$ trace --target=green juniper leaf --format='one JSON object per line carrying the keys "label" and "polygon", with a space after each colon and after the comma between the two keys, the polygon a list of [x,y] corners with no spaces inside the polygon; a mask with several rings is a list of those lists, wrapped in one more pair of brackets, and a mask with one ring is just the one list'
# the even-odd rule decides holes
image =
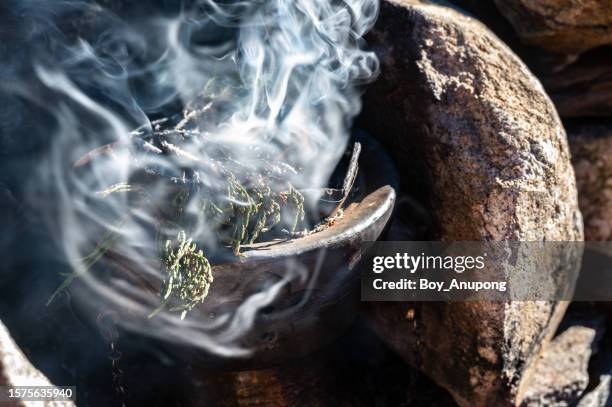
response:
{"label": "green juniper leaf", "polygon": [[170,300],[178,301],[178,305],[173,305],[169,310],[174,311],[182,311],[181,320],[185,317],[187,312],[204,301],[214,280],[210,263],[201,250],[197,250],[197,245],[187,238],[185,232],[181,230],[175,240],[167,240],[165,247],[164,263],[165,279],[162,290],[162,304],[148,316],[152,317],[165,308]]}
{"label": "green juniper leaf", "polygon": [[[171,161],[176,158],[193,162],[194,168],[181,166],[181,173],[167,175],[153,167],[139,167],[139,163],[148,162],[134,155],[134,167],[147,175],[143,178],[134,177],[128,181],[111,185],[96,194],[109,199],[117,193],[136,193],[139,199],[127,201],[126,216],[115,229],[104,234],[92,252],[80,260],[80,269],[65,275],[65,279],[49,300],[49,304],[77,278],[89,270],[104,257],[112,247],[122,250],[118,241],[122,234],[119,230],[135,209],[144,210],[153,219],[158,255],[161,261],[163,285],[160,289],[160,305],[151,313],[150,318],[163,310],[180,313],[181,318],[206,298],[213,280],[212,267],[202,250],[192,241],[199,238],[190,235],[194,228],[194,217],[187,209],[195,202],[206,227],[240,257],[244,245],[254,244],[288,218],[292,233],[303,225],[305,216],[304,195],[283,179],[285,172],[298,173],[291,166],[272,157],[263,156],[258,158],[264,165],[257,171],[221,150],[213,159],[200,156],[189,147],[190,140],[206,143],[206,134],[197,127],[215,107],[215,93],[224,91],[220,85],[211,79],[202,95],[189,104],[183,114],[176,121],[172,118],[155,121],[152,131],[143,126],[130,134],[131,140],[145,144],[144,153],[140,147],[133,149],[138,153],[159,155]],[[179,185],[179,190],[164,198],[151,199],[156,195],[148,188],[157,186],[155,177],[164,184]],[[203,182],[209,169],[226,184],[211,186]],[[212,243],[197,240],[200,245]]]}

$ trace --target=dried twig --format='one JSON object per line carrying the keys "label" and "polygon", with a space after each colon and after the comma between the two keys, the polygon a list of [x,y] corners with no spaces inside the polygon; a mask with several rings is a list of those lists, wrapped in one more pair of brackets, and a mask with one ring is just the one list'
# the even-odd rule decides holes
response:
{"label": "dried twig", "polygon": [[347,172],[344,179],[342,190],[343,197],[331,213],[329,217],[333,217],[342,207],[346,201],[351,192],[359,170],[358,164],[358,160],[361,152],[361,145],[358,141],[354,145],[353,150],[349,164]]}

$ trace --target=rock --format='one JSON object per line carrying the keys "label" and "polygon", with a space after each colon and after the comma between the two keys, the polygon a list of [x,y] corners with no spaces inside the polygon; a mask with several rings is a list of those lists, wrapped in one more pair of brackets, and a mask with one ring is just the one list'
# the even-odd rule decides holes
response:
{"label": "rock", "polygon": [[576,61],[578,55],[570,55],[551,52],[546,51],[536,46],[526,44],[520,39],[511,23],[503,16],[493,1],[471,0],[451,0],[453,4],[458,6],[462,9],[474,16],[483,23],[517,54],[537,76],[541,73],[548,74],[556,72]]}
{"label": "rock", "polygon": [[606,46],[596,48],[579,55],[570,55],[551,52],[542,49],[522,42],[511,25],[500,12],[492,1],[472,0],[452,0],[453,4],[458,6],[475,16],[506,43],[541,81],[554,103],[560,116],[566,118],[612,116],[612,70],[608,69],[612,61],[612,47]]}
{"label": "rock", "polygon": [[[39,371],[31,364],[12,339],[7,328],[0,322],[0,386],[53,386],[53,384]],[[36,405],[52,407],[65,407],[74,406],[74,402],[42,402]],[[21,402],[19,403],[14,403],[13,406],[27,406],[29,402]]]}
{"label": "rock", "polygon": [[[610,337],[607,331],[606,335],[602,341],[603,342],[600,346],[600,351],[590,360],[589,365],[590,378],[589,385],[576,405],[578,407],[612,407],[612,350],[610,347]],[[609,316],[607,328],[610,329]]]}
{"label": "rock", "polygon": [[[365,95],[361,126],[380,136],[401,169],[403,189],[423,198],[434,219],[434,238],[447,240],[582,240],[582,226],[565,132],[554,107],[538,81],[518,58],[482,24],[451,8],[416,1],[394,0],[382,2],[380,17],[368,40],[381,59],[381,75]],[[507,303],[481,302],[449,303],[371,303],[367,310],[374,328],[403,358],[419,368],[448,390],[460,405],[513,405],[520,399],[522,386],[526,382],[541,345],[549,340],[566,308],[565,303],[523,301]]]}
{"label": "rock", "polygon": [[603,121],[569,124],[567,128],[576,176],[579,194],[579,203],[584,219],[585,240],[602,241],[612,240],[612,120]]}
{"label": "rock", "polygon": [[406,0],[383,2],[380,19],[369,38],[371,45],[380,55],[382,66],[381,78],[372,85],[365,96],[361,125],[373,129],[388,147],[402,171],[423,174],[427,176],[401,181],[409,189],[422,181],[429,195],[440,229],[438,234],[464,240],[477,239],[498,240],[519,238],[529,240],[546,238],[550,240],[581,237],[581,225],[574,185],[565,133],[553,106],[540,84],[513,53],[481,24],[449,8],[431,5],[418,5]]}
{"label": "rock", "polygon": [[587,50],[600,46],[612,43],[612,0],[494,0],[498,8],[512,24],[520,37],[525,43],[536,45],[548,51],[566,54],[579,54]]}
{"label": "rock", "polygon": [[603,333],[603,318],[593,318],[586,321],[576,321],[554,338],[541,355],[536,363],[532,377],[524,393],[523,407],[550,406],[567,406],[575,404],[589,383],[589,374],[588,369],[591,356],[598,351],[598,344]]}
{"label": "rock", "polygon": [[604,47],[584,54],[573,64],[555,73],[541,75],[542,82],[555,104],[560,115],[565,118],[588,117],[612,117],[612,67],[612,47]]}
{"label": "rock", "polygon": [[612,406],[611,387],[612,389],[612,370],[606,374],[599,376],[599,382],[596,387],[582,397],[576,407],[608,407]]}

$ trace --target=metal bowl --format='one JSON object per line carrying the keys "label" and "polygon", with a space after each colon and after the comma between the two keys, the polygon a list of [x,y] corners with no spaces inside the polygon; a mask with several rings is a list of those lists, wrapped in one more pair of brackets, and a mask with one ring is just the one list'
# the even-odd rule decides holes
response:
{"label": "metal bowl", "polygon": [[[341,335],[353,321],[359,304],[359,273],[356,268],[361,256],[361,242],[376,240],[382,233],[392,213],[396,196],[397,176],[390,159],[372,138],[362,135],[356,137],[363,146],[359,161],[358,194],[348,200],[342,217],[321,231],[297,238],[259,243],[244,247],[241,256],[232,261],[213,265],[214,281],[204,302],[189,313],[189,323],[209,324],[221,315],[230,315],[254,294],[283,281],[282,286],[272,302],[258,312],[254,323],[248,331],[233,341],[233,345],[249,351],[247,356],[228,357],[205,351],[199,346],[174,340],[167,341],[157,336],[155,343],[177,358],[196,366],[223,368],[234,370],[253,369],[270,366],[314,352]],[[74,284],[70,289],[74,307],[86,319],[92,320],[91,316],[110,309],[124,321],[137,318],[147,325],[146,316],[136,314],[127,309],[117,309],[116,305],[94,301],[86,284]],[[137,275],[136,265],[116,259],[112,262],[115,274]],[[287,278],[289,268],[301,270],[291,278]]]}

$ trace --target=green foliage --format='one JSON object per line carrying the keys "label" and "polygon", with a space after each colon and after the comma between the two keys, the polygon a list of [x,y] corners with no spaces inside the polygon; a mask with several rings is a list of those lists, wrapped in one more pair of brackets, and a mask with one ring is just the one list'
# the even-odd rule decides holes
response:
{"label": "green foliage", "polygon": [[197,250],[197,245],[187,238],[184,231],[180,231],[176,240],[166,240],[163,259],[165,276],[162,292],[162,304],[149,316],[152,317],[162,310],[172,299],[177,300],[179,304],[168,307],[171,312],[181,312],[181,320],[191,310],[205,299],[214,280],[210,263],[201,250]]}
{"label": "green foliage", "polygon": [[[304,196],[288,182],[283,182],[285,170],[296,171],[285,163],[274,161],[274,157],[259,157],[258,170],[253,171],[249,163],[242,164],[222,149],[215,149],[214,158],[199,156],[188,148],[194,138],[205,144],[207,135],[198,128],[199,123],[206,122],[208,113],[214,110],[213,100],[223,101],[223,86],[210,82],[199,99],[193,102],[200,108],[189,107],[180,118],[165,118],[152,123],[153,130],[141,127],[130,134],[130,153],[141,154],[152,154],[156,157],[162,157],[183,171],[173,177],[152,167],[138,167],[143,160],[134,154],[133,166],[136,171],[145,170],[147,181],[140,182],[133,178],[107,187],[96,193],[102,199],[109,199],[117,193],[136,194],[137,199],[125,201],[132,207],[146,210],[156,224],[162,282],[160,290],[161,304],[151,313],[151,317],[166,309],[173,312],[180,312],[182,318],[206,298],[213,282],[212,266],[205,254],[207,242],[198,241],[192,232],[193,214],[187,214],[187,206],[196,202],[207,227],[239,257],[243,246],[255,243],[265,234],[285,223],[290,224],[291,234],[304,225]],[[128,219],[127,215],[116,228],[106,233],[90,254],[78,262],[78,269],[69,274],[50,299],[49,304],[77,278],[87,272],[110,251],[121,251],[121,228]],[[226,184],[214,190],[200,182],[200,175],[205,178],[208,172],[226,180]],[[173,185],[171,193],[165,198],[155,194],[149,189],[160,185]],[[79,165],[92,161],[100,151],[113,148],[95,149],[79,161]],[[185,162],[193,162],[193,168],[186,168]],[[160,182],[151,183],[152,177],[158,177]]]}
{"label": "green foliage", "polygon": [[[266,233],[281,223],[283,211],[293,205],[292,233],[304,222],[304,196],[289,184],[287,191],[275,193],[271,186],[260,179],[258,186],[247,188],[231,173],[227,180],[227,195],[214,199],[215,195],[204,195],[201,206],[203,213],[211,228],[216,230],[221,239],[229,244],[236,256],[239,256],[242,245],[255,243],[262,233]],[[168,307],[171,312],[181,311],[181,319],[198,304],[204,301],[213,282],[212,268],[208,260],[191,238],[187,238],[185,230],[181,230],[176,241],[167,240],[162,258],[165,275],[164,285],[161,293],[163,302],[151,315],[151,317],[163,310],[171,300],[179,304]],[[190,197],[188,190],[180,190],[172,201],[176,216],[173,223],[183,214]],[[229,233],[224,233],[225,229],[229,229]]]}
{"label": "green foliage", "polygon": [[235,255],[240,255],[241,244],[254,244],[262,233],[268,232],[280,223],[282,219],[283,209],[288,209],[290,203],[294,205],[294,218],[292,225],[291,232],[295,232],[298,226],[304,222],[304,196],[289,184],[288,191],[274,192],[270,186],[262,181],[256,186],[247,190],[244,186],[237,181],[236,177],[232,174],[228,179],[228,201],[230,205],[224,212],[230,214],[225,223],[232,225],[231,237],[225,240],[230,243]]}
{"label": "green foliage", "polygon": [[[187,237],[188,225],[180,226],[181,218],[190,199],[201,199],[201,209],[211,228],[216,230],[219,237],[229,245],[235,255],[240,256],[241,246],[256,243],[262,234],[270,231],[281,223],[284,211],[292,211],[291,233],[295,232],[303,223],[305,214],[303,195],[288,183],[287,190],[276,192],[262,177],[258,178],[258,182],[248,188],[238,181],[235,175],[230,173],[227,179],[227,194],[220,196],[213,194],[191,194],[188,189],[180,189],[171,200],[171,212],[163,219],[159,219],[158,232],[158,240],[163,238],[159,233],[163,226],[171,225],[180,229],[176,239],[168,239],[160,253],[160,260],[163,271],[163,283],[160,291],[161,303],[149,316],[153,317],[166,308],[172,312],[181,312],[181,320],[196,306],[204,301],[214,280],[211,265],[204,253],[192,239]],[[118,232],[108,231],[90,254],[79,260],[79,269],[69,274],[48,301],[48,305],[78,277],[92,268],[120,239]],[[151,200],[144,186],[124,182],[110,186],[97,194],[104,199],[116,193],[136,192],[147,201]],[[117,230],[121,228],[125,223],[126,218],[119,223]]]}
{"label": "green foliage", "polygon": [[[117,241],[119,237],[117,234],[111,231],[107,231],[91,253],[76,262],[78,267],[75,271],[64,275],[65,279],[59,287],[54,292],[48,300],[46,305],[49,306],[54,301],[57,296],[71,285],[73,281],[91,269]],[[125,223],[125,219],[119,223],[119,227]]]}

